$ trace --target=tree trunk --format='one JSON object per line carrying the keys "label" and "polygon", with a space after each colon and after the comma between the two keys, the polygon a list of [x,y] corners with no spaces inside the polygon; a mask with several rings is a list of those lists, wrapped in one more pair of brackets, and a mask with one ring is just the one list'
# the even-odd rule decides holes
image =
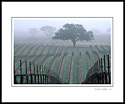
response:
{"label": "tree trunk", "polygon": [[73,42],[73,46],[76,47],[76,41],[75,40],[71,41]]}

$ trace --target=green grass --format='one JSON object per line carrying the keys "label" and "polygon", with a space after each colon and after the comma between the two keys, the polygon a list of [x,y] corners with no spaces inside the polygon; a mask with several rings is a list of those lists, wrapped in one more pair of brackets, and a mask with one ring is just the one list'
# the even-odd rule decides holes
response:
{"label": "green grass", "polygon": [[[47,70],[47,72],[48,72],[52,63],[52,59],[53,61],[54,56],[52,56],[48,58],[46,64],[45,62],[45,66]],[[46,73],[45,71],[44,73]]]}
{"label": "green grass", "polygon": [[62,71],[62,79],[64,82],[68,82],[69,69],[70,59],[71,59],[72,51],[68,52],[70,53],[65,57],[65,60]]}
{"label": "green grass", "polygon": [[92,67],[94,65],[97,60],[96,59],[96,58],[92,52],[90,48],[87,48],[87,49],[92,60]]}
{"label": "green grass", "polygon": [[23,46],[19,52],[17,54],[17,56],[23,55],[21,54],[23,53],[25,49],[27,49],[28,46]]}
{"label": "green grass", "polygon": [[74,63],[73,76],[73,84],[77,84],[79,81],[78,82],[79,77],[78,79],[79,75],[79,63],[78,65],[79,61],[79,50],[77,48],[74,55]]}
{"label": "green grass", "polygon": [[33,52],[29,55],[31,56],[34,55],[36,51],[37,51],[39,46],[35,46],[31,51]]}
{"label": "green grass", "polygon": [[57,47],[53,46],[50,52],[51,55],[52,53],[52,56],[55,52],[56,48]]}
{"label": "green grass", "polygon": [[45,46],[39,46],[40,50],[38,49],[40,51],[36,52],[36,54],[34,55],[39,56],[43,50]]}
{"label": "green grass", "polygon": [[49,51],[50,47],[51,46],[47,46],[43,53],[43,55],[47,55]]}
{"label": "green grass", "polygon": [[15,56],[19,56],[23,49],[25,49],[25,46],[21,46],[19,50],[15,53],[14,54]]}
{"label": "green grass", "polygon": [[25,54],[24,52],[22,56],[24,56],[28,55],[28,54],[31,50],[33,46],[28,46],[25,52]]}
{"label": "green grass", "polygon": [[64,47],[63,53],[67,53],[68,48],[66,47]]}
{"label": "green grass", "polygon": [[57,54],[60,54],[62,49],[62,47],[58,47],[57,51],[58,49]]}
{"label": "green grass", "polygon": [[[50,54],[55,54],[56,47],[58,47],[57,49],[57,51],[58,49],[57,54],[60,54],[62,52],[62,46],[53,46],[52,47],[52,48],[49,54],[48,55],[49,50],[51,47],[50,45],[46,46],[46,47],[44,51],[42,50],[44,49],[45,46],[41,45],[41,46],[38,45],[34,47],[36,48],[32,48],[33,46],[29,45],[30,46],[26,45],[28,46],[21,45],[23,46],[20,45],[16,46],[15,45],[14,55],[15,53],[16,57],[14,57],[14,60],[16,64],[15,66],[15,70],[19,69],[20,65],[20,63],[19,61],[21,60],[23,64],[26,60],[27,62],[27,69],[29,69],[29,61],[31,61],[31,63],[35,62],[35,64],[39,66],[41,66],[43,62],[44,59],[47,58],[47,60],[45,64],[45,67],[49,69],[50,69],[51,65],[53,61],[54,56],[45,57]],[[69,74],[69,67],[73,50],[74,50],[74,47],[70,46],[72,47],[63,47],[64,48],[63,53],[66,53],[69,48],[69,52],[66,57],[65,55],[65,60],[63,65],[62,74],[62,81],[67,82],[68,82]],[[78,47],[75,47],[76,51],[74,55],[74,61],[73,78],[73,84],[77,84],[79,79],[78,76],[79,78],[79,51]],[[83,47],[79,47],[81,50],[81,55],[83,63],[82,62],[83,70],[83,82],[85,79],[89,69],[88,70],[89,65],[88,67],[88,61],[87,56],[85,52],[85,48]],[[56,59],[56,63],[54,67],[53,72],[57,73],[58,75],[59,70],[59,66],[62,60],[63,56],[63,54],[59,56]],[[97,60],[96,59],[96,58],[93,53],[92,53],[90,48],[88,47],[87,49],[92,59],[92,64],[94,65]],[[99,53],[95,47],[93,45],[93,50],[97,52],[100,58],[102,58],[104,57],[102,53]],[[25,64],[22,68],[22,73],[25,73],[26,71]],[[38,56],[40,55],[42,51],[43,51],[43,54],[44,55]],[[107,59],[106,61],[106,66],[107,64]],[[35,69],[37,69],[37,68],[35,65]],[[32,54],[31,52],[30,54],[31,50],[32,49]],[[38,70],[35,70],[35,71],[36,72]],[[25,53],[22,52],[26,51],[25,52]],[[28,55],[29,53],[29,57]],[[17,79],[19,79],[18,77]],[[21,57],[18,57],[19,56]],[[25,56],[27,57],[24,57]],[[111,59],[110,60],[111,62]]]}
{"label": "green grass", "polygon": [[43,61],[45,57],[46,56],[42,56],[41,58],[40,56],[38,63],[37,61],[37,65],[39,65],[40,66]]}
{"label": "green grass", "polygon": [[16,53],[21,47],[22,46],[17,46],[15,47],[14,48],[14,54],[16,54]]}
{"label": "green grass", "polygon": [[81,53],[83,64],[83,80],[85,80],[87,74],[89,69],[87,56],[85,52],[84,48],[81,49],[82,52]]}
{"label": "green grass", "polygon": [[56,63],[54,67],[53,72],[58,73],[59,69],[59,65],[63,56],[62,55],[56,58]]}
{"label": "green grass", "polygon": [[[99,58],[103,58],[105,56],[101,53],[99,53],[96,47],[92,47],[93,50],[96,51],[99,57]],[[97,47],[98,47],[98,46],[97,45]]]}

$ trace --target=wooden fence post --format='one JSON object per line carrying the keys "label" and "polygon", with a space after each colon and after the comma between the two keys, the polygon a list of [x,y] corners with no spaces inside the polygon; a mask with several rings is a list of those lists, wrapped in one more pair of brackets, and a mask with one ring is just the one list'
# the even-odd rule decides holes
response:
{"label": "wooden fence post", "polygon": [[41,79],[43,85],[44,82],[44,75],[42,73]]}
{"label": "wooden fence post", "polygon": [[30,68],[30,75],[31,73],[31,62],[29,62]]}
{"label": "wooden fence post", "polygon": [[41,78],[41,84],[43,84],[43,77],[44,75],[42,73]]}
{"label": "wooden fence post", "polygon": [[45,75],[44,73],[44,78],[43,82],[45,85]]}
{"label": "wooden fence post", "polygon": [[38,83],[39,85],[39,75],[38,64],[37,66],[37,71]]}
{"label": "wooden fence post", "polygon": [[109,84],[111,84],[111,78],[110,71],[109,58],[109,54],[107,58],[108,62],[108,72],[109,80]]}
{"label": "wooden fence post", "polygon": [[100,73],[100,58],[99,60],[99,67],[98,68]]}
{"label": "wooden fence post", "polygon": [[48,77],[47,75],[46,82],[48,85]]}
{"label": "wooden fence post", "polygon": [[27,61],[25,61],[25,65],[26,71],[26,75],[27,85],[28,83],[28,76],[27,65]]}
{"label": "wooden fence post", "polygon": [[29,62],[30,64],[30,69],[31,81],[31,85],[32,83],[32,73],[31,66],[31,62]]}
{"label": "wooden fence post", "polygon": [[39,65],[38,68],[39,72],[38,70],[39,76],[39,83],[40,85],[41,78],[41,74],[40,76],[41,70]]}
{"label": "wooden fence post", "polygon": [[42,83],[42,73],[43,75],[42,70],[42,66],[40,66],[40,80],[41,82],[39,83]]}
{"label": "wooden fence post", "polygon": [[34,76],[34,82],[36,85],[36,81],[35,70],[35,63],[33,63],[34,67],[34,74],[33,72]]}
{"label": "wooden fence post", "polygon": [[[99,59],[97,62],[97,69],[99,72]],[[99,85],[99,77],[98,75],[97,82]]]}
{"label": "wooden fence post", "polygon": [[17,84],[16,77],[15,65],[15,60],[14,62],[14,84]]}
{"label": "wooden fence post", "polygon": [[45,85],[47,82],[47,76],[45,74]]}
{"label": "wooden fence post", "polygon": [[104,76],[103,73],[104,75],[103,70],[103,66],[102,57],[101,60],[101,67],[102,79],[102,84],[104,84]]}
{"label": "wooden fence post", "polygon": [[43,66],[42,71],[42,75],[45,68],[45,66]]}
{"label": "wooden fence post", "polygon": [[22,71],[22,63],[20,59],[20,83],[23,84],[23,80]]}
{"label": "wooden fence post", "polygon": [[105,82],[107,85],[107,73],[105,63],[105,58],[106,58],[104,54],[104,66],[105,78]]}
{"label": "wooden fence post", "polygon": [[[99,59],[99,74],[101,71],[101,59]],[[99,76],[99,83],[101,83],[101,76]]]}
{"label": "wooden fence post", "polygon": [[41,75],[41,66],[39,66],[40,73]]}
{"label": "wooden fence post", "polygon": [[15,72],[14,70],[14,84],[17,84]]}

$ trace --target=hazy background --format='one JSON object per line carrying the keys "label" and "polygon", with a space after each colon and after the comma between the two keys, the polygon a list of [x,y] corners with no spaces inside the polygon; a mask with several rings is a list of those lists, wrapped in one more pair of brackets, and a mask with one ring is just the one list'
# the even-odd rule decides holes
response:
{"label": "hazy background", "polygon": [[94,35],[110,35],[111,29],[110,31],[111,27],[111,23],[112,25],[111,20],[113,19],[109,18],[13,18],[14,30],[14,37],[21,36],[30,36],[31,34],[29,32],[29,28],[37,28],[37,32],[38,31],[36,35],[34,36],[46,37],[46,35],[39,29],[43,26],[52,26],[56,28],[56,31],[58,31],[58,29],[62,28],[64,24],[69,23],[78,24],[82,24],[87,31],[93,31]]}

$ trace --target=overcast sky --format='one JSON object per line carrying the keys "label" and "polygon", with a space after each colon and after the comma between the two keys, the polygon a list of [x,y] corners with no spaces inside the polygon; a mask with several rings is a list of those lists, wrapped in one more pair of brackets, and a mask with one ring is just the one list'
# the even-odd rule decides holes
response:
{"label": "overcast sky", "polygon": [[111,23],[112,25],[111,20],[113,19],[109,18],[13,18],[14,22],[13,21],[14,25],[14,31],[28,31],[29,28],[38,28],[39,31],[40,27],[48,25],[48,26],[52,26],[56,28],[57,30],[63,26],[63,25],[67,23],[82,24],[86,30],[97,29],[102,33],[104,32],[104,34],[107,30],[107,29],[111,28]]}

